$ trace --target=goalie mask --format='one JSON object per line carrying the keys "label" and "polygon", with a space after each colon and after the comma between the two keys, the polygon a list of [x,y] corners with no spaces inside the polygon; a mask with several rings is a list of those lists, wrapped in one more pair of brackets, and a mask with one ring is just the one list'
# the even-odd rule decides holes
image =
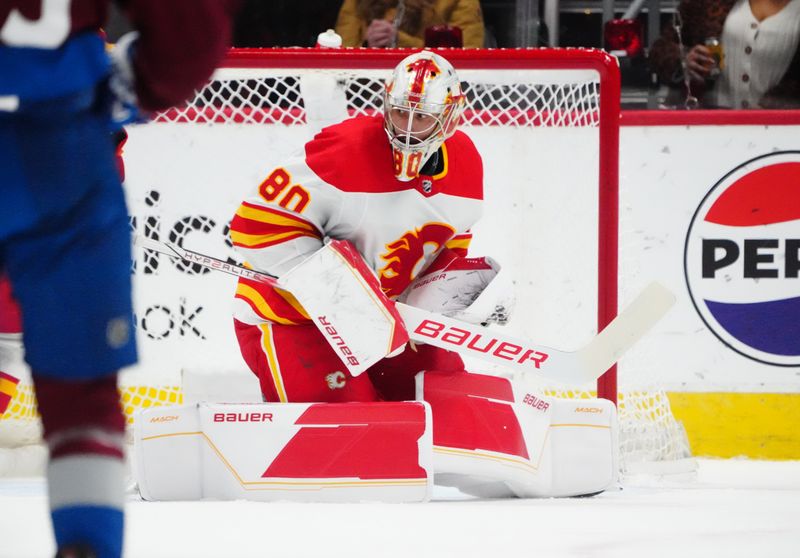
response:
{"label": "goalie mask", "polygon": [[406,58],[395,68],[392,76],[386,85],[384,101],[384,127],[392,147],[395,177],[401,181],[408,181],[417,177],[421,168],[449,137],[453,135],[460,121],[465,103],[459,80],[452,65],[442,57],[429,51],[422,51]]}

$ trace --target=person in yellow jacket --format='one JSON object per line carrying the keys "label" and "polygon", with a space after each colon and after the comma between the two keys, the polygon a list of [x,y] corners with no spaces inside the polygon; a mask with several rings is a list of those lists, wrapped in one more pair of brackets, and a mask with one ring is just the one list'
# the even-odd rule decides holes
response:
{"label": "person in yellow jacket", "polygon": [[445,24],[461,28],[463,38],[463,46],[467,48],[482,48],[484,41],[484,23],[479,0],[344,0],[337,19],[336,32],[343,38],[343,46],[350,47],[360,46],[377,47],[404,47],[419,48],[424,46],[424,32],[427,27]]}

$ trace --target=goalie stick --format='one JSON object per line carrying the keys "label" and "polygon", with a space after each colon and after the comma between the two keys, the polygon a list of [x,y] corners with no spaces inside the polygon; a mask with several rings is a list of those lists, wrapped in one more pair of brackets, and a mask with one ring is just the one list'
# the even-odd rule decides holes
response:
{"label": "goalie stick", "polygon": [[170,243],[136,235],[134,239],[134,245],[180,259],[186,262],[200,265],[207,268],[216,270],[236,276],[266,283],[277,287],[278,283],[276,278],[268,274],[252,270],[240,265],[230,263],[226,261],[183,248]]}
{"label": "goalie stick", "polygon": [[[580,385],[595,381],[604,373],[654,325],[662,318],[675,302],[674,294],[656,281],[649,285],[613,320],[587,344],[575,351],[567,351],[535,344],[527,340],[510,336],[496,330],[474,325],[397,302],[394,303],[404,322],[411,340],[432,345],[493,364],[506,367],[548,380],[567,384]],[[279,281],[271,275],[253,270],[164,242],[136,236],[134,244],[177,258],[239,277],[243,277],[280,287]]]}
{"label": "goalie stick", "polygon": [[534,344],[527,340],[512,337],[492,329],[485,328],[398,303],[398,308],[412,340],[423,342],[469,356],[562,383],[580,385],[595,381],[603,374],[655,324],[671,308],[675,301],[674,294],[659,283],[654,282],[649,285],[613,320],[587,344],[575,351],[566,351]]}

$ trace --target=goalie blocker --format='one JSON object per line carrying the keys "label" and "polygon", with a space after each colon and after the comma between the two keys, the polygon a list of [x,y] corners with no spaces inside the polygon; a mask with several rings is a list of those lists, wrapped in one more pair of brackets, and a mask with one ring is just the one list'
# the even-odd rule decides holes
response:
{"label": "goalie blocker", "polygon": [[524,384],[493,376],[429,371],[417,374],[417,397],[426,401],[361,403],[204,404],[142,410],[137,413],[134,440],[134,474],[144,500],[244,499],[343,502],[368,501],[405,502],[430,500],[433,480],[479,497],[541,497],[585,495],[603,491],[614,484],[618,475],[616,409],[609,401],[594,399],[575,401],[550,398],[526,389]]}

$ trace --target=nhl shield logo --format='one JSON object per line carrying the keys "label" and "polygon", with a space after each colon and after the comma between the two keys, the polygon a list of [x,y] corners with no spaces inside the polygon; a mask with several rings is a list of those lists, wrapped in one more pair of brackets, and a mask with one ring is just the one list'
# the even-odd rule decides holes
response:
{"label": "nhl shield logo", "polygon": [[427,194],[430,194],[432,190],[432,180],[426,178],[422,180],[421,185],[423,192]]}
{"label": "nhl shield logo", "polygon": [[762,363],[780,366],[800,366],[800,152],[778,152],[753,159],[731,171],[712,187],[696,211],[687,234],[684,258],[686,281],[693,304],[706,325],[723,343],[742,355]]}

